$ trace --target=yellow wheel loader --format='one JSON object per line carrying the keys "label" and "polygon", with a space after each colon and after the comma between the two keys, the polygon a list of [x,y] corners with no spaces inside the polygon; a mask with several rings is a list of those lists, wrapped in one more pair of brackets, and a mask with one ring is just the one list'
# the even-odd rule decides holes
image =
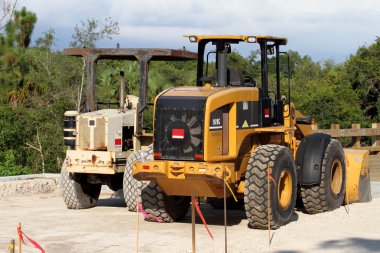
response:
{"label": "yellow wheel loader", "polygon": [[[81,209],[94,207],[98,199],[102,185],[108,185],[114,192],[122,188],[127,206],[132,211],[136,209],[135,195],[139,195],[139,187],[140,183],[133,179],[130,170],[125,170],[127,159],[135,152],[139,151],[143,154],[149,149],[152,142],[152,134],[144,131],[142,127],[142,115],[147,106],[148,80],[149,64],[153,61],[179,61],[196,60],[198,54],[184,50],[145,48],[103,48],[99,49],[93,48],[70,48],[64,50],[64,54],[84,58],[87,72],[87,84],[85,105],[82,111],[66,111],[64,122],[64,142],[67,147],[66,158],[61,169],[61,196],[69,209]],[[111,60],[138,61],[140,68],[139,97],[125,94],[125,80],[124,73],[120,71],[120,79],[119,102],[104,102],[96,101],[95,86],[98,60]],[[141,155],[135,153],[133,157]],[[109,108],[100,108],[105,106]]]}
{"label": "yellow wheel loader", "polygon": [[[133,176],[139,180],[150,181],[142,190],[141,198],[143,207],[147,213],[168,222],[180,220],[184,218],[188,210],[191,196],[200,196],[207,197],[215,207],[224,196],[224,181],[231,188],[231,192],[227,191],[227,203],[231,203],[232,192],[243,203],[249,224],[252,228],[267,228],[269,218],[271,228],[275,229],[290,222],[295,207],[297,195],[301,197],[307,212],[316,213],[335,209],[342,205],[345,197],[346,182],[354,182],[347,187],[357,191],[351,197],[350,201],[359,200],[357,187],[360,174],[368,178],[368,172],[365,168],[366,152],[351,150],[352,156],[347,158],[340,142],[324,134],[314,134],[312,128],[313,120],[304,116],[296,110],[290,99],[290,87],[288,87],[288,100],[281,95],[280,74],[280,47],[287,44],[287,38],[264,36],[216,36],[188,36],[191,43],[198,43],[197,87],[175,87],[165,90],[156,97],[154,107],[154,122],[153,149],[145,161],[136,161],[131,164]],[[229,55],[233,47],[241,43],[258,44],[260,49],[261,65],[261,85],[257,86],[254,80],[245,76],[237,69],[229,66]],[[276,79],[270,83],[268,72],[269,68],[274,69]],[[355,171],[356,175],[351,177],[352,181],[347,181],[347,174],[355,175],[347,170]],[[274,57],[274,66],[268,64],[270,55]],[[347,166],[345,159],[358,161]],[[214,57],[215,61],[209,61],[209,57]]]}

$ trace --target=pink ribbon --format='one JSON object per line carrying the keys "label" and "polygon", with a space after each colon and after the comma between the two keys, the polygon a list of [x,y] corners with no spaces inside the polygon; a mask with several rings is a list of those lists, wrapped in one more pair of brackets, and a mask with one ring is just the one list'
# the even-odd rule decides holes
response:
{"label": "pink ribbon", "polygon": [[195,206],[196,210],[202,221],[208,233],[212,240],[214,240],[214,238],[209,229],[207,224],[201,211],[198,204],[196,199],[193,196],[192,198],[192,202]]}
{"label": "pink ribbon", "polygon": [[151,220],[155,220],[160,223],[164,222],[163,221],[157,217],[151,216],[150,216],[143,210],[142,205],[141,203],[138,203],[138,208],[143,216],[147,219]]}
{"label": "pink ribbon", "polygon": [[33,246],[41,251],[41,253],[45,253],[45,250],[35,241],[29,237],[22,231],[20,227],[18,227],[17,230],[19,237],[23,244],[25,245],[25,242],[23,238],[23,235],[27,238],[32,245],[35,245]]}

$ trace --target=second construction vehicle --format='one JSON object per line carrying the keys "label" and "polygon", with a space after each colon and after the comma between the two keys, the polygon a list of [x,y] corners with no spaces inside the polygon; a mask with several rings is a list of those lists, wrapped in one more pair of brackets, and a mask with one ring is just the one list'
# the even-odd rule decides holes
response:
{"label": "second construction vehicle", "polygon": [[[231,198],[232,193],[242,200],[250,226],[254,228],[267,228],[269,218],[271,228],[275,229],[289,222],[294,211],[297,196],[301,196],[306,212],[311,213],[323,212],[338,208],[344,202],[347,176],[351,178],[347,187],[355,192],[349,198],[350,202],[368,199],[368,194],[361,193],[357,184],[368,181],[360,178],[368,178],[367,152],[351,150],[345,153],[340,142],[324,134],[315,134],[312,129],[313,119],[305,117],[297,111],[290,101],[290,89],[284,89],[289,99],[284,98],[280,83],[280,47],[287,44],[287,38],[264,36],[188,36],[191,42],[198,44],[197,87],[174,87],[164,91],[156,97],[154,107],[154,141],[152,155],[153,159],[149,159],[148,154],[139,156],[133,163],[133,176],[138,180],[146,180],[150,181],[142,190],[142,205],[146,212],[167,222],[183,219],[188,210],[191,196],[205,196],[214,204],[224,198],[224,181],[232,189],[226,193],[226,198]],[[256,82],[251,78],[244,77],[238,69],[229,66],[229,56],[233,46],[241,43],[256,43],[260,46],[261,66],[261,85],[256,86]],[[267,72],[271,68],[275,73],[271,83]],[[214,57],[215,61],[209,61],[209,56]],[[346,165],[345,159],[351,160]]]}
{"label": "second construction vehicle", "polygon": [[[152,134],[144,131],[142,127],[142,115],[147,106],[149,64],[153,61],[179,61],[196,60],[196,53],[183,50],[144,48],[70,48],[64,50],[64,54],[84,58],[87,71],[86,103],[83,111],[69,111],[65,112],[64,129],[64,142],[67,147],[66,158],[61,169],[61,196],[69,209],[80,209],[94,207],[98,199],[103,184],[108,186],[113,190],[123,189],[126,201],[132,199],[129,194],[135,194],[129,190],[135,185],[130,185],[131,170],[125,171],[127,158],[135,151],[150,149],[152,141]],[[96,101],[96,77],[98,60],[108,60],[137,61],[140,67],[139,96],[127,95],[125,91],[125,81],[124,72],[120,72],[119,102],[102,102]],[[126,203],[131,211],[136,209],[135,201]],[[100,108],[106,105],[110,108]]]}

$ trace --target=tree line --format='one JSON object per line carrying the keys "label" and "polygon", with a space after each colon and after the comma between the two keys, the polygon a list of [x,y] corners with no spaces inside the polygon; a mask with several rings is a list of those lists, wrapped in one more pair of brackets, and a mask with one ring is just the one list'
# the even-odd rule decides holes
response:
{"label": "tree line", "polygon": [[[14,11],[4,26],[0,28],[0,176],[48,172],[59,172],[65,155],[65,147],[63,143],[63,115],[65,111],[77,108],[83,71],[83,61],[79,58],[66,56],[52,49],[55,41],[54,29],[50,29],[34,42],[31,40],[34,27],[37,21],[37,14],[22,8]],[[301,56],[297,51],[289,51],[290,59],[290,73],[287,73],[286,56],[281,56],[282,73],[281,78],[283,93],[287,96],[287,76],[291,76],[291,99],[299,110],[306,115],[313,117],[321,128],[327,127],[334,122],[348,128],[352,123],[359,123],[366,127],[379,120],[380,52],[380,39],[378,38],[370,45],[361,47],[343,63],[337,64],[330,60],[316,62],[309,56]],[[138,62],[100,61],[98,65],[97,84],[97,101],[117,102],[120,70],[125,73],[127,92],[138,96],[139,68]],[[165,88],[182,85],[194,85],[196,76],[196,62],[155,62],[151,64],[149,80],[149,100],[153,101],[154,97]],[[90,19],[74,27],[71,46],[78,47],[96,47],[96,42],[104,38],[110,38],[119,32],[118,24],[107,18],[101,21]],[[231,53],[228,64],[242,71],[244,76],[249,76],[260,84],[260,63],[257,51],[252,51],[246,58],[236,51]],[[274,59],[269,59],[270,83],[275,83]],[[148,112],[144,115],[147,128],[151,127],[152,114]]]}

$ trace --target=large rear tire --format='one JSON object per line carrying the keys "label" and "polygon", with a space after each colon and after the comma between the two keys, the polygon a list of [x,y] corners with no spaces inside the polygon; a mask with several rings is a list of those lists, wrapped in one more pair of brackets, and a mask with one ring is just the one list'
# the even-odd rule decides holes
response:
{"label": "large rear tire", "polygon": [[152,216],[160,219],[164,222],[170,222],[179,221],[183,219],[186,215],[190,205],[190,197],[178,196],[167,196],[157,184],[151,181],[147,186],[142,189],[142,205],[144,209],[148,214]]}
{"label": "large rear tire", "polygon": [[[296,193],[297,187],[295,163],[291,152],[287,147],[276,145],[264,145],[258,147],[250,157],[245,174],[245,180],[244,201],[247,218],[249,222],[249,226],[253,228],[264,229],[268,229],[268,216],[269,215],[271,229],[276,229],[290,222],[293,214],[296,201]],[[271,176],[275,182],[270,180],[270,209],[268,215],[268,180],[267,172],[269,166],[271,169]]]}
{"label": "large rear tire", "polygon": [[344,198],[346,175],[346,171],[343,148],[339,141],[331,139],[323,155],[323,159],[321,171],[321,181],[319,185],[313,185],[309,186],[305,185],[301,185],[301,193],[302,199],[306,212],[312,214],[333,210],[340,207],[342,205]]}
{"label": "large rear tire", "polygon": [[129,157],[126,165],[123,180],[123,193],[126,205],[129,211],[136,212],[137,210],[137,205],[136,201],[138,197],[139,204],[142,202],[141,197],[141,192],[143,187],[147,185],[148,181],[139,181],[132,177],[132,166],[133,162],[138,161],[148,161],[153,159],[152,153],[153,153],[152,149],[152,145],[149,145],[148,149],[143,151],[141,150],[136,152]]}
{"label": "large rear tire", "polygon": [[84,209],[91,208],[95,206],[99,197],[101,189],[101,184],[90,184],[87,180],[87,175],[78,173],[70,173],[66,171],[66,161],[64,161],[61,171],[61,181],[60,185],[61,195],[68,209]]}

